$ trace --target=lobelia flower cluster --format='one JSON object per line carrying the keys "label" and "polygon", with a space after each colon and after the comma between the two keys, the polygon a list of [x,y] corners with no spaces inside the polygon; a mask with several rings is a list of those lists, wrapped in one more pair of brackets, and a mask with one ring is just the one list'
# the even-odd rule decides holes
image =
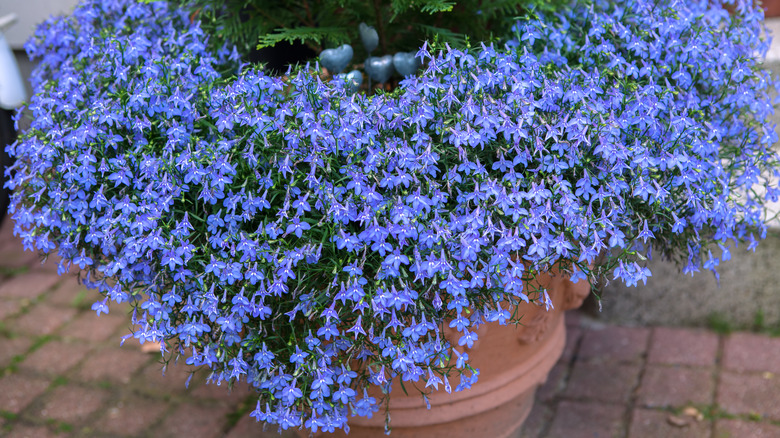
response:
{"label": "lobelia flower cluster", "polygon": [[[777,199],[778,156],[770,149],[777,137],[766,121],[773,108],[769,93],[776,86],[760,62],[769,44],[762,36],[762,12],[750,2],[725,6],[708,0],[656,2],[645,0],[580,2],[554,16],[530,16],[518,22],[515,37],[501,47],[484,45],[464,51],[425,44],[417,54],[425,66],[391,93],[352,94],[345,80],[323,81],[315,69],[301,68],[283,77],[268,77],[259,67],[243,64],[232,47],[212,47],[197,22],[162,2],[143,4],[128,0],[86,0],[71,15],[41,24],[26,50],[41,61],[33,77],[32,126],[9,151],[18,160],[10,172],[15,230],[27,248],[60,255],[60,273],[79,268],[85,283],[106,297],[92,307],[100,315],[111,301],[132,303],[138,341],[162,341],[162,354],[212,369],[212,383],[249,382],[259,393],[254,418],[281,426],[326,430],[346,428],[349,415],[372,416],[384,401],[366,391],[373,386],[388,394],[393,377],[432,390],[461,391],[478,380],[465,349],[477,340],[476,328],[485,322],[515,323],[517,302],[551,303],[546,291],[524,288],[524,281],[555,266],[582,282],[606,274],[633,286],[651,275],[641,263],[653,249],[682,262],[685,271],[714,270],[736,241],[746,241],[750,250],[766,232],[764,203]],[[458,331],[451,340],[442,334],[446,327]]]}

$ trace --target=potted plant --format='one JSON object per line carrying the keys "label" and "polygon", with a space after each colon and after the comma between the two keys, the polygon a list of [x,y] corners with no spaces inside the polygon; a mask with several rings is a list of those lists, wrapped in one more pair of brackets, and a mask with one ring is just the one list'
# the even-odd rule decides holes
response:
{"label": "potted plant", "polygon": [[[771,147],[778,138],[767,122],[774,83],[759,59],[769,45],[761,35],[762,11],[749,3],[579,1],[550,10],[526,8],[497,41],[456,46],[433,39],[412,50],[420,66],[388,88],[358,87],[356,77],[323,70],[314,62],[274,77],[243,61],[243,54],[225,38],[226,24],[209,21],[214,7],[198,1],[193,11],[163,2],[139,3],[129,0],[87,0],[70,17],[51,19],[40,26],[26,50],[41,61],[32,78],[35,92],[27,107],[33,116],[31,126],[7,151],[16,158],[9,185],[14,189],[10,211],[26,248],[60,256],[59,271],[80,270],[84,282],[105,296],[92,307],[107,313],[109,301],[133,303],[136,340],[160,342],[163,356],[210,368],[213,383],[249,382],[259,393],[253,416],[267,423],[316,432],[394,426],[394,433],[404,433],[397,411],[434,405],[429,417],[451,419],[471,392],[500,403],[479,415],[491,422],[514,397],[531,394],[557,358],[563,345],[561,310],[578,304],[596,279],[605,277],[635,285],[651,274],[641,263],[654,249],[680,262],[686,271],[715,270],[738,241],[753,249],[766,230],[763,204],[777,198],[778,157]],[[530,384],[508,395],[499,379],[517,380],[517,357],[536,355],[524,368]],[[516,363],[476,359],[477,350],[489,350]],[[346,32],[371,43],[370,25]],[[484,382],[492,366],[500,383]],[[512,346],[486,344],[510,337]],[[349,60],[361,76],[360,62]]]}

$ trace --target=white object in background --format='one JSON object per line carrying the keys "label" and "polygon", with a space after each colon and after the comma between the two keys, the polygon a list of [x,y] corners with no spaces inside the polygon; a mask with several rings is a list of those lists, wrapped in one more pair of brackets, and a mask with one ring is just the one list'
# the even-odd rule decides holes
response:
{"label": "white object in background", "polygon": [[21,105],[26,98],[25,86],[18,66],[15,57],[2,33],[4,28],[12,24],[17,19],[13,13],[0,18],[0,108],[9,109],[14,109]]}
{"label": "white object in background", "polygon": [[780,18],[775,17],[766,19],[764,23],[772,38],[772,42],[766,57],[766,62],[775,62],[780,61]]}
{"label": "white object in background", "polygon": [[18,22],[4,34],[10,47],[14,50],[22,50],[26,41],[32,36],[37,25],[51,16],[70,14],[79,0],[0,0],[0,16],[12,13],[18,14]]}

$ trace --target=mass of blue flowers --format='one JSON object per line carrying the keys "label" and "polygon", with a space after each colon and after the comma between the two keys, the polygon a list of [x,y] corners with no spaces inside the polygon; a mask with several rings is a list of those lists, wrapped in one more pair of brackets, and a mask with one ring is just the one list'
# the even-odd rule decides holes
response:
{"label": "mass of blue flowers", "polygon": [[[247,382],[257,390],[258,402],[252,416],[285,429],[303,427],[315,431],[345,428],[350,415],[372,416],[384,401],[366,391],[373,386],[389,393],[393,377],[432,390],[461,391],[479,378],[463,350],[477,340],[476,328],[485,322],[513,323],[517,302],[551,305],[547,291],[526,288],[523,281],[556,267],[580,282],[603,277],[635,286],[652,274],[642,263],[653,250],[680,262],[685,272],[714,271],[739,241],[751,250],[766,231],[765,203],[777,200],[778,155],[770,148],[778,139],[768,120],[775,83],[761,63],[769,44],[762,31],[763,12],[748,1],[726,6],[709,0],[626,1],[582,0],[554,16],[528,15],[505,42],[459,50],[427,42],[416,53],[424,66],[391,92],[354,92],[344,77],[324,78],[313,64],[275,78],[246,63],[231,46],[215,47],[196,21],[160,1],[146,4],[128,0],[86,0],[69,16],[43,22],[26,48],[40,62],[33,75],[32,125],[8,151],[18,160],[11,170],[13,228],[28,249],[61,256],[59,272],[81,271],[84,282],[105,297],[93,305],[98,314],[109,311],[109,302],[131,302],[138,341],[162,341],[162,354],[211,369],[213,383]],[[451,340],[442,335],[448,326],[460,333]]]}

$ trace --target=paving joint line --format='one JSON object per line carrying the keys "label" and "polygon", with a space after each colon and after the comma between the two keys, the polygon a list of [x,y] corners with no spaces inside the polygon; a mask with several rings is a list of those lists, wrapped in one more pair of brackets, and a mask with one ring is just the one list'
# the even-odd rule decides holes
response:
{"label": "paving joint line", "polygon": [[637,407],[637,402],[639,398],[639,391],[641,390],[641,386],[647,367],[650,349],[653,344],[656,334],[654,329],[650,328],[642,353],[640,356],[640,364],[639,371],[636,377],[623,418],[623,434],[624,438],[630,438],[631,426],[634,420],[634,413]]}

